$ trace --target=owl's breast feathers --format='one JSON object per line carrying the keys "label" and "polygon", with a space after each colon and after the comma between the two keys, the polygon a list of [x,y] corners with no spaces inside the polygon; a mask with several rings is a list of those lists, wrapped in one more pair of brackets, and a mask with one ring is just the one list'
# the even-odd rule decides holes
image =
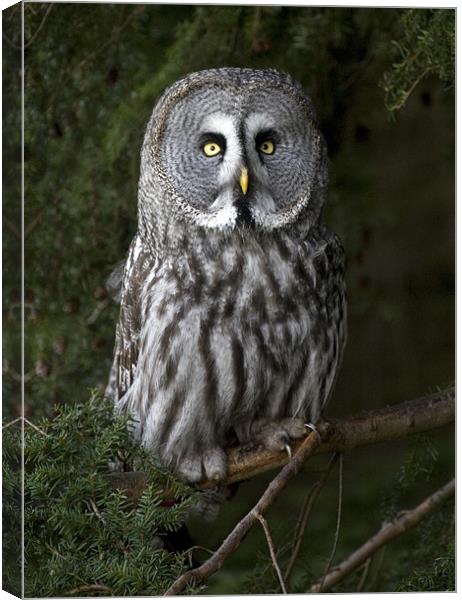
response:
{"label": "owl's breast feathers", "polygon": [[139,420],[138,434],[148,445],[167,450],[173,443],[181,444],[180,432],[185,436],[185,428],[200,441],[213,433],[222,440],[231,425],[261,416],[272,417],[297,416],[317,420],[328,398],[341,358],[346,335],[346,309],[343,270],[343,249],[337,237],[323,227],[316,227],[303,242],[281,234],[246,240],[228,237],[204,252],[204,246],[190,246],[180,257],[153,262],[134,241],[127,265],[117,339],[115,370],[120,404]]}

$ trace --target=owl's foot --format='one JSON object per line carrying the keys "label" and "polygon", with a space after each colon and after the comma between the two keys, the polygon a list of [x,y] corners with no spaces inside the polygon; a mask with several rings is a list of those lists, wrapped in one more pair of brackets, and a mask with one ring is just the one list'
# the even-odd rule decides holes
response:
{"label": "owl's foot", "polygon": [[202,480],[207,479],[214,481],[218,483],[226,479],[227,471],[227,458],[224,450],[219,447],[214,447],[200,454],[193,454],[179,460],[177,464],[177,471],[181,478],[185,479],[188,483],[196,483]]}
{"label": "owl's foot", "polygon": [[310,431],[307,427],[304,420],[297,418],[285,418],[277,421],[270,421],[266,419],[260,419],[254,422],[252,426],[252,438],[259,444],[272,451],[286,451],[289,457],[292,458],[291,441],[305,437]]}
{"label": "owl's foot", "polygon": [[314,432],[318,434],[319,436],[319,432],[317,428],[313,423],[309,422],[307,423],[304,424],[304,425],[307,431],[307,433],[312,432]]}

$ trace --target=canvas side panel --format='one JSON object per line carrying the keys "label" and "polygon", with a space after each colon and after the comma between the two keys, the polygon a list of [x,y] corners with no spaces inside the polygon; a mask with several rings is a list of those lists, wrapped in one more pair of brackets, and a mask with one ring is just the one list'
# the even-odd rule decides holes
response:
{"label": "canvas side panel", "polygon": [[2,589],[16,596],[22,596],[21,574],[22,562],[21,491],[21,420],[7,426],[20,416],[22,411],[21,392],[21,187],[21,37],[22,5],[18,3],[2,11],[3,35],[2,39],[3,99],[3,136],[2,231],[3,273],[2,301],[3,305],[3,333],[2,337],[3,363],[2,393],[3,403],[3,431],[2,444],[3,466],[3,566]]}

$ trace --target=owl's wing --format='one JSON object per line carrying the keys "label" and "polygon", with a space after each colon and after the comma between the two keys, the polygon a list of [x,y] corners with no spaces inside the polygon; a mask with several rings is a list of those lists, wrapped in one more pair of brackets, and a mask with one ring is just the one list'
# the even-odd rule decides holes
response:
{"label": "owl's wing", "polygon": [[345,272],[345,255],[343,246],[337,235],[331,232],[324,226],[320,226],[318,230],[318,244],[321,251],[314,261],[314,265],[319,288],[319,294],[326,313],[326,334],[330,340],[327,350],[323,352],[324,356],[323,366],[329,371],[326,375],[326,384],[321,402],[322,408],[326,405],[330,398],[340,366],[342,362],[347,335],[347,314]]}
{"label": "owl's wing", "polygon": [[137,234],[131,243],[124,270],[121,289],[121,301],[119,319],[116,329],[114,357],[108,385],[106,389],[106,396],[118,401],[126,394],[133,382],[137,365],[139,350],[139,340],[141,329],[141,307],[142,287],[148,273],[155,268],[156,260],[149,251],[145,249]]}
{"label": "owl's wing", "polygon": [[121,299],[123,283],[124,276],[126,263],[126,259],[125,258],[117,264],[109,276],[106,280],[104,286],[107,292],[112,299],[118,303],[120,303]]}

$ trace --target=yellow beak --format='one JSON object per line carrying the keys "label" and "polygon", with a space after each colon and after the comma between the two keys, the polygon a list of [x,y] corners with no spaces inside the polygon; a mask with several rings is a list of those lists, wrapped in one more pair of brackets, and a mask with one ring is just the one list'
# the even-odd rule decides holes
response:
{"label": "yellow beak", "polygon": [[240,182],[239,180],[240,186],[244,195],[247,193],[249,179],[248,172],[247,168],[241,168]]}

